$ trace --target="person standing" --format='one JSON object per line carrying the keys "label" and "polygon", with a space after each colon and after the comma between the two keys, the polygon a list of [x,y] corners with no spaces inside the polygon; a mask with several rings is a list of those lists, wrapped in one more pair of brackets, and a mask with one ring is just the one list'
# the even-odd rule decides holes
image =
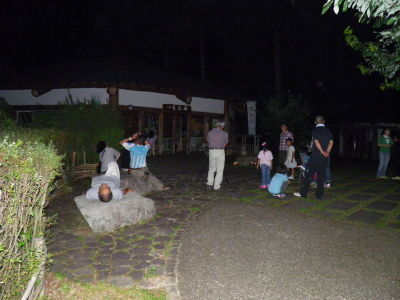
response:
{"label": "person standing", "polygon": [[323,195],[324,191],[324,183],[326,170],[331,150],[334,144],[333,140],[333,136],[330,130],[325,127],[325,119],[321,116],[317,116],[315,119],[316,127],[313,129],[312,134],[313,144],[312,148],[311,157],[306,166],[305,174],[305,178],[302,186],[300,192],[293,193],[295,196],[302,197],[306,197],[312,180],[312,176],[316,173],[317,175],[317,179],[316,198],[321,199]]}
{"label": "person standing", "polygon": [[97,144],[97,152],[99,155],[99,161],[100,161],[97,172],[99,174],[107,172],[109,163],[114,162],[118,160],[120,156],[120,152],[111,147],[108,147],[105,141],[99,141]]}
{"label": "person standing", "polygon": [[225,122],[221,121],[217,123],[217,127],[209,131],[207,135],[207,140],[209,147],[209,167],[207,185],[209,189],[219,190],[221,183],[223,179],[223,174],[225,163],[225,148],[228,143],[228,133],[224,131]]}
{"label": "person standing", "polygon": [[296,169],[297,167],[297,163],[295,159],[295,149],[293,145],[292,139],[289,138],[287,141],[287,145],[288,147],[287,152],[287,156],[285,161],[285,165],[288,169],[290,173],[290,176],[287,178],[290,180],[294,180],[295,167]]}
{"label": "person standing", "polygon": [[[121,170],[127,172],[130,167],[131,157],[130,151],[125,148],[122,149],[120,164],[121,164]],[[138,131],[133,134],[132,134],[130,138],[127,139],[127,143],[133,145],[134,141],[142,134]]]}
{"label": "person standing", "polygon": [[391,179],[396,180],[400,180],[400,140],[399,136],[395,136],[393,140],[394,140],[393,151],[393,156],[395,168],[395,174],[396,176]]}
{"label": "person standing", "polygon": [[391,148],[394,144],[393,141],[390,136],[390,131],[389,129],[385,129],[383,134],[382,136],[378,138],[377,144],[379,148],[379,163],[377,171],[377,178],[380,179],[389,179],[386,175],[388,165],[390,160]]}
{"label": "person standing", "polygon": [[287,140],[290,139],[294,142],[294,138],[292,133],[289,130],[288,132],[288,128],[286,124],[282,124],[281,127],[280,139],[279,148],[279,153],[278,162],[284,164],[286,160],[287,156],[287,148],[288,150]]}
{"label": "person standing", "polygon": [[258,188],[264,189],[268,188],[268,186],[270,183],[270,172],[272,167],[273,155],[271,151],[268,148],[267,142],[264,142],[260,145],[262,146],[262,150],[258,153],[256,168],[261,168],[262,176],[261,184]]}

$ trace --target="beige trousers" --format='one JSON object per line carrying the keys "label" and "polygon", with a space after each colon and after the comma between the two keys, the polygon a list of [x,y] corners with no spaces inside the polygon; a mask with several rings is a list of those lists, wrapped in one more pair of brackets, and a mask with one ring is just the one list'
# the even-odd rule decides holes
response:
{"label": "beige trousers", "polygon": [[222,149],[210,149],[209,152],[209,165],[208,178],[207,185],[213,186],[215,190],[220,189],[221,183],[223,179],[223,174],[225,163],[225,151]]}

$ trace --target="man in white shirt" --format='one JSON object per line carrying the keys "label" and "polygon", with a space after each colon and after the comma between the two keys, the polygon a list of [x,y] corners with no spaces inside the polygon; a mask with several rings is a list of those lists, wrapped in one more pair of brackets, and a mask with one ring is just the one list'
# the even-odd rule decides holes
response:
{"label": "man in white shirt", "polygon": [[132,189],[128,188],[121,190],[120,187],[120,175],[119,168],[116,162],[114,161],[110,163],[109,162],[107,172],[103,175],[93,177],[91,187],[86,193],[85,197],[88,199],[94,199],[99,200],[103,202],[108,202],[114,199],[118,200],[123,198],[126,193],[133,191]]}

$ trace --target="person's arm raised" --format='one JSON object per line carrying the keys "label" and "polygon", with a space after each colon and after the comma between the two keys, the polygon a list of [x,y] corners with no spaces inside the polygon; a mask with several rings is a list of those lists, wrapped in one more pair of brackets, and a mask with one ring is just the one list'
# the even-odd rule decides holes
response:
{"label": "person's arm raised", "polygon": [[118,143],[122,145],[123,143],[127,143],[127,142],[132,140],[132,137],[128,137],[128,138],[122,140]]}

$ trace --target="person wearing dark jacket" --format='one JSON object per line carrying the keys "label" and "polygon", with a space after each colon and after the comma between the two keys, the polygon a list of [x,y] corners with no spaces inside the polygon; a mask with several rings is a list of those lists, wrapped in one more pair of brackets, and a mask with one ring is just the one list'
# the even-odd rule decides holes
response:
{"label": "person wearing dark jacket", "polygon": [[400,180],[400,138],[399,136],[395,136],[393,140],[394,142],[394,144],[392,148],[392,152],[395,169],[395,172],[396,176],[391,179],[396,180]]}
{"label": "person wearing dark jacket", "polygon": [[306,166],[305,174],[305,178],[300,192],[294,193],[295,196],[302,197],[306,197],[309,189],[310,184],[312,180],[312,176],[317,172],[317,181],[316,198],[321,199],[323,195],[324,191],[324,187],[325,175],[331,150],[333,146],[333,136],[330,130],[325,127],[325,119],[321,116],[317,116],[315,120],[316,127],[312,130],[312,138],[313,142],[312,147],[311,157]]}

